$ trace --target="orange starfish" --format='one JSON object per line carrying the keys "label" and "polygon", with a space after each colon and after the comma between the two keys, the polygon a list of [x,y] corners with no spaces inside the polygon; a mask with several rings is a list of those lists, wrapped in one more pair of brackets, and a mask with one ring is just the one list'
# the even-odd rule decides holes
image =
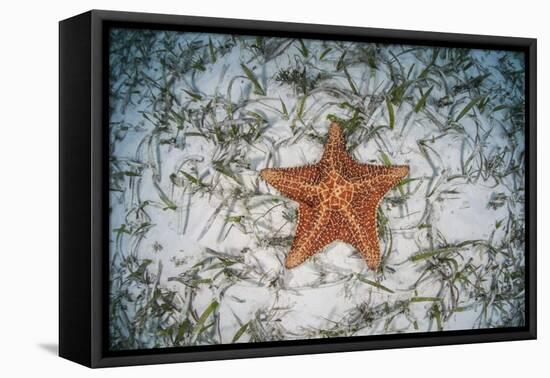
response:
{"label": "orange starfish", "polygon": [[286,258],[285,265],[289,269],[297,266],[332,242],[338,240],[348,243],[358,250],[366,261],[370,269],[377,269],[380,262],[380,251],[376,218],[378,206],[384,195],[408,174],[409,169],[407,165],[386,166],[357,163],[346,150],[345,143],[341,127],[333,121],[329,129],[328,139],[321,160],[316,164],[293,168],[266,168],[261,171],[261,177],[283,194],[299,203],[297,231],[291,248]]}

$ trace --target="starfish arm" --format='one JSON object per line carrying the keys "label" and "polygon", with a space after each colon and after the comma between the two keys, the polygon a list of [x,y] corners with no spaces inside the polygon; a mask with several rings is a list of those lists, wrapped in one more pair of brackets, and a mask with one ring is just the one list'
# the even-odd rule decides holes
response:
{"label": "starfish arm", "polygon": [[404,165],[398,165],[390,166],[370,164],[363,164],[352,161],[352,164],[346,164],[346,168],[343,172],[344,176],[349,180],[353,182],[359,182],[372,179],[381,176],[398,176],[405,177],[408,173],[408,166]]}
{"label": "starfish arm", "polygon": [[294,168],[268,168],[261,170],[260,174],[263,179],[283,194],[296,201],[308,204],[313,205],[317,199],[317,189],[316,185],[319,175],[319,168],[314,165]]}
{"label": "starfish arm", "polygon": [[398,184],[408,174],[409,170],[408,166],[404,165],[398,165],[394,166],[381,168],[378,175],[366,176],[362,179],[353,183],[355,192],[359,198],[365,198],[370,197],[380,199],[390,190]]}
{"label": "starfish arm", "polygon": [[292,246],[285,260],[285,267],[289,269],[296,267],[327,245],[336,239],[330,236],[329,229],[332,223],[328,209],[324,208],[315,208],[301,204],[298,211],[298,222],[296,234],[294,238]]}
{"label": "starfish arm", "polygon": [[373,270],[377,269],[380,263],[380,249],[378,235],[376,212],[378,204],[368,203],[363,206],[357,207],[353,209],[351,208],[347,211],[346,218],[349,225],[349,235],[344,241],[350,244],[358,250],[366,262],[368,267]]}
{"label": "starfish arm", "polygon": [[332,122],[329,128],[328,136],[321,161],[322,166],[329,170],[335,168],[340,171],[343,166],[343,159],[351,159],[346,151],[346,145],[342,129],[336,122]]}
{"label": "starfish arm", "polygon": [[320,164],[322,170],[327,171],[334,169],[344,176],[347,179],[353,182],[360,181],[377,176],[393,175],[397,172],[395,170],[406,166],[389,166],[370,164],[362,164],[355,161],[346,149],[346,145],[342,129],[337,123],[333,122],[330,126],[326,146]]}

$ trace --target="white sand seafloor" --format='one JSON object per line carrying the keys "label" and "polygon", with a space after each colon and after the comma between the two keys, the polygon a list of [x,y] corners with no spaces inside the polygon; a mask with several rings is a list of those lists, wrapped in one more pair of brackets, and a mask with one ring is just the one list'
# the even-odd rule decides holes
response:
{"label": "white sand seafloor", "polygon": [[[244,37],[172,32],[119,31],[112,36],[111,129],[111,284],[110,337],[113,350],[208,344],[473,329],[523,325],[524,245],[517,233],[524,229],[524,128],[508,111],[522,99],[521,85],[502,75],[504,58],[512,71],[521,69],[521,55],[512,52],[472,50],[463,55],[473,63],[461,71],[453,65],[453,49],[441,49],[435,62],[430,63],[435,48],[343,42]],[[328,127],[332,118],[352,119],[355,107],[365,111],[357,129],[346,132],[349,151],[358,162],[408,164],[411,173],[400,189],[390,191],[380,205],[379,222],[387,222],[379,241],[384,260],[380,271],[374,272],[351,246],[336,241],[295,269],[284,269],[283,262],[295,231],[297,205],[258,178],[261,168],[298,166],[319,161]],[[275,79],[280,70],[297,65],[327,75],[305,94]],[[388,96],[397,78],[408,74],[411,82],[399,104],[388,105]],[[470,79],[485,75],[480,84],[452,92]],[[364,51],[375,51],[375,64],[361,57]],[[414,108],[429,89],[424,108]],[[259,91],[243,65],[255,76]],[[479,102],[460,114],[476,98]]]}

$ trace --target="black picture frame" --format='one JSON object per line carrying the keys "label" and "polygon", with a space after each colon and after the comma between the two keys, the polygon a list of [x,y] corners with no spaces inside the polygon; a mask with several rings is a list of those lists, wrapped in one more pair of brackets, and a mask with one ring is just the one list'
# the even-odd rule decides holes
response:
{"label": "black picture frame", "polygon": [[[102,367],[287,355],[488,342],[536,339],[536,88],[536,39],[396,30],[213,18],[93,10],[62,21],[59,25],[59,141],[60,170],[59,278],[59,356],[90,367]],[[526,220],[526,326],[520,328],[453,331],[345,338],[338,338],[143,350],[122,352],[109,352],[106,346],[107,331],[108,243],[107,237],[108,213],[107,188],[108,160],[108,135],[106,131],[108,102],[106,38],[108,28],[118,25],[141,28],[181,30],[199,30],[212,32],[378,42],[515,50],[524,52],[526,57]]]}

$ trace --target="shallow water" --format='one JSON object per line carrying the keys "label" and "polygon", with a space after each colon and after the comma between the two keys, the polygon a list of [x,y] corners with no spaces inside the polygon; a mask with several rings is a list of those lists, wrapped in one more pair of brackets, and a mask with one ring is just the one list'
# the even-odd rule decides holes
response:
{"label": "shallow water", "polygon": [[[395,45],[117,29],[111,33],[110,62],[111,269],[110,344],[114,350],[211,344],[519,326],[524,325],[524,174],[524,61],[521,53]],[[361,256],[348,245],[336,241],[298,267],[288,271],[282,265],[295,233],[297,204],[283,196],[257,176],[261,168],[298,166],[319,161],[330,122],[336,120],[344,127],[348,150],[359,163],[409,164],[411,175],[381,201],[378,218],[382,265],[378,271],[369,270]]]}

